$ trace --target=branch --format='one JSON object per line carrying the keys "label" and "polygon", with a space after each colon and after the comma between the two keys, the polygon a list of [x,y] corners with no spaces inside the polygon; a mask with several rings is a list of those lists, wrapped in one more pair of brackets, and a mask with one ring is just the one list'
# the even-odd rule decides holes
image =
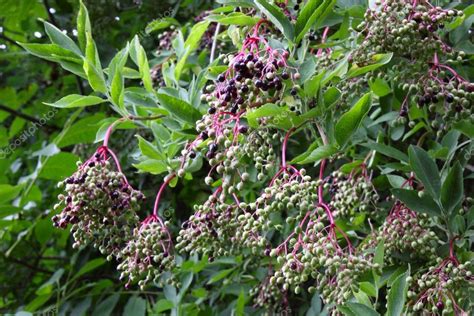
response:
{"label": "branch", "polygon": [[20,46],[22,45],[20,45],[14,40],[10,38],[3,34],[0,34],[0,38],[22,49],[24,48],[22,47]]}
{"label": "branch", "polygon": [[220,23],[217,23],[217,24],[216,28],[212,45],[210,57],[210,63],[212,63],[214,59],[215,55],[215,52],[217,44],[217,38],[220,31]]}
{"label": "branch", "polygon": [[18,111],[5,106],[0,104],[0,111],[4,111],[9,113],[14,116],[22,118],[26,120],[45,127],[47,129],[53,130],[57,130],[59,129],[55,126],[50,125],[42,124],[39,119],[36,118],[27,114],[22,113]]}

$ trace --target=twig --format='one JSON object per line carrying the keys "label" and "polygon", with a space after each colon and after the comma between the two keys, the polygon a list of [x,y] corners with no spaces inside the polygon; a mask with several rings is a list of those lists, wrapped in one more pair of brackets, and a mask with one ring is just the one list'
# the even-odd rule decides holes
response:
{"label": "twig", "polygon": [[217,24],[216,28],[212,45],[210,57],[210,63],[212,63],[214,59],[215,55],[215,52],[217,44],[217,38],[220,31],[220,23],[217,23]]}
{"label": "twig", "polygon": [[9,113],[15,116],[22,118],[26,120],[47,128],[48,129],[53,130],[57,130],[59,129],[55,126],[50,125],[42,124],[39,119],[36,118],[27,114],[22,113],[18,111],[5,106],[0,104],[0,111],[8,112]]}

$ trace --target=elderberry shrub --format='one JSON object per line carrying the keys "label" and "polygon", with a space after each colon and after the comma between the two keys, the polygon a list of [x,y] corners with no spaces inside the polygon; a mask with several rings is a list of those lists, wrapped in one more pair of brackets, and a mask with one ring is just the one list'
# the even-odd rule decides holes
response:
{"label": "elderberry shrub", "polygon": [[[132,284],[137,282],[141,290],[144,290],[147,284],[151,282],[155,284],[163,285],[162,278],[163,272],[172,271],[175,265],[174,257],[171,253],[171,237],[166,228],[159,222],[153,219],[149,222],[145,221],[141,226],[135,228],[131,237],[118,256],[121,263],[116,268],[121,272],[120,279],[127,279],[127,288]],[[169,276],[166,282],[172,284],[176,284],[175,278]]]}
{"label": "elderberry shrub", "polygon": [[384,259],[391,263],[395,263],[409,259],[411,261],[416,260],[424,262],[433,262],[436,258],[436,251],[439,241],[435,233],[428,228],[429,218],[424,214],[418,214],[411,210],[401,203],[397,201],[389,214],[380,228],[369,238],[369,242],[362,245],[362,248],[374,247],[379,243],[383,241],[385,250],[384,255]]}
{"label": "elderberry shrub", "polygon": [[352,174],[347,176],[340,171],[335,171],[330,175],[330,179],[324,186],[330,190],[331,200],[329,205],[332,210],[335,217],[342,217],[353,216],[361,212],[369,212],[373,210],[375,205],[378,200],[378,196],[373,187],[364,169],[362,175]]}
{"label": "elderberry shrub", "polygon": [[467,311],[472,310],[473,304],[469,298],[469,290],[472,286],[474,282],[474,278],[470,269],[471,265],[470,261],[460,264],[456,258],[451,257],[443,260],[438,257],[438,265],[429,267],[428,271],[412,280],[410,289],[407,294],[409,299],[408,308],[409,306],[408,315],[418,315],[422,314],[439,315],[467,315]]}
{"label": "elderberry shrub", "polygon": [[138,222],[138,217],[136,213],[140,208],[139,203],[144,197],[142,193],[132,188],[122,173],[114,170],[112,163],[106,157],[106,152],[100,149],[93,157],[83,164],[78,163],[78,170],[70,177],[58,183],[59,188],[64,188],[65,193],[58,196],[59,202],[54,208],[64,207],[60,213],[52,218],[55,227],[66,228],[68,224],[72,224],[71,230],[74,240],[73,248],[91,243],[96,248],[103,254],[108,255],[108,261],[119,254],[122,248],[132,237],[133,228]]}

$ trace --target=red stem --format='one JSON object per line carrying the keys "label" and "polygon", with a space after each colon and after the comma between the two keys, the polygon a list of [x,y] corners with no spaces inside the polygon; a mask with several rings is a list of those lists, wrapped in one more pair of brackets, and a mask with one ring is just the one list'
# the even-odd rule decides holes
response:
{"label": "red stem", "polygon": [[162,223],[161,219],[158,217],[157,212],[160,200],[162,193],[167,185],[171,182],[172,179],[176,177],[176,174],[174,173],[170,175],[169,175],[168,179],[166,179],[161,186],[156,197],[153,211],[153,215],[157,217],[160,221]]}
{"label": "red stem", "polygon": [[287,143],[289,138],[291,134],[295,129],[294,127],[290,129],[285,136],[282,148],[282,168],[286,169],[286,153]]}

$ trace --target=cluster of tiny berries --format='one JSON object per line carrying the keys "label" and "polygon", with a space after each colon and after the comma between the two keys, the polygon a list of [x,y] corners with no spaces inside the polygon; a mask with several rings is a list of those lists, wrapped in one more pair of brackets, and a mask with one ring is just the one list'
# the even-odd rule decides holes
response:
{"label": "cluster of tiny berries", "polygon": [[[170,235],[160,222],[155,220],[149,220],[149,223],[145,220],[141,226],[135,228],[132,236],[124,248],[120,252],[119,256],[120,263],[117,268],[121,272],[120,279],[128,279],[126,287],[138,280],[138,285],[142,291],[150,281],[156,284],[161,284],[161,277],[164,272],[171,271],[175,265],[174,256],[170,253],[171,243]],[[171,282],[173,278],[167,278],[167,282]]]}
{"label": "cluster of tiny berries", "polygon": [[143,194],[130,186],[121,172],[115,171],[104,150],[99,150],[93,157],[83,164],[78,165],[78,171],[68,178],[58,184],[59,187],[64,188],[65,192],[58,197],[60,203],[56,205],[56,209],[64,205],[62,212],[52,218],[55,227],[66,228],[68,224],[72,224],[71,232],[74,238],[74,248],[91,243],[96,248],[110,259],[118,254],[125,243],[132,238],[133,227],[138,223],[137,213],[140,201],[144,198]]}
{"label": "cluster of tiny berries", "polygon": [[333,211],[333,215],[336,217],[342,217],[353,216],[359,213],[371,211],[378,199],[377,193],[375,192],[370,180],[365,174],[361,175],[352,174],[348,176],[339,171],[336,171],[331,174],[329,179],[324,186],[329,189],[329,191],[331,198],[329,205]]}
{"label": "cluster of tiny berries", "polygon": [[[186,252],[184,253],[207,255],[212,261],[214,257],[229,256],[238,252],[240,248],[237,242],[232,242],[239,224],[235,220],[239,211],[235,204],[222,202],[219,199],[216,195],[211,195],[203,204],[194,206],[195,212],[188,220],[184,222],[177,238],[176,250]],[[221,190],[218,189],[217,194]]]}
{"label": "cluster of tiny berries", "polygon": [[445,45],[439,38],[436,32],[439,29],[444,28],[445,23],[452,21],[454,17],[463,15],[463,11],[451,10],[445,10],[439,7],[433,7],[426,1],[415,2],[407,0],[387,0],[382,3],[378,2],[376,8],[367,10],[365,14],[365,21],[360,24],[358,28],[365,37],[357,51],[352,55],[352,59],[358,63],[362,63],[369,62],[372,57],[376,54],[381,53],[393,52],[399,56],[424,62],[431,60],[434,54],[438,52],[443,52],[447,49]]}
{"label": "cluster of tiny berries", "polygon": [[388,262],[394,263],[406,260],[416,260],[424,262],[432,262],[437,258],[436,253],[436,249],[439,241],[435,233],[428,228],[428,217],[423,214],[418,214],[411,210],[401,203],[397,201],[384,222],[377,232],[372,236],[370,243],[374,246],[381,242],[384,242],[384,259]]}
{"label": "cluster of tiny berries", "polygon": [[460,264],[457,259],[452,257],[443,260],[438,257],[438,265],[430,267],[427,272],[423,274],[414,280],[410,280],[412,284],[407,296],[410,300],[409,307],[409,315],[419,315],[420,313],[434,315],[468,315],[461,306],[466,306],[465,308],[472,311],[472,302],[469,303],[468,289],[472,287],[474,280],[472,273],[469,269],[471,265],[470,261]]}

